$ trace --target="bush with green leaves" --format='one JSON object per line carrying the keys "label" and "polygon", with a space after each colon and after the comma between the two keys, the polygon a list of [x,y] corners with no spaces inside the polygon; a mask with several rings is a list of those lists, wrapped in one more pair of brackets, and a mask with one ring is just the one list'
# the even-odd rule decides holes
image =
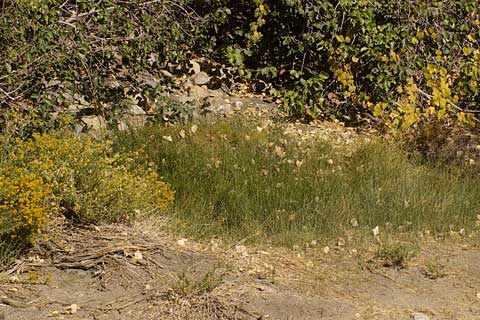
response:
{"label": "bush with green leaves", "polygon": [[36,240],[38,234],[45,230],[47,226],[66,218],[78,223],[100,223],[129,222],[136,218],[159,214],[172,205],[174,200],[174,193],[169,184],[165,183],[155,170],[155,166],[139,162],[141,150],[119,154],[112,151],[112,141],[104,140],[98,141],[87,135],[76,136],[67,131],[47,134],[33,134],[31,139],[3,140],[4,136],[0,136],[0,141],[5,146],[0,153],[0,245],[7,240],[13,240],[29,244]]}
{"label": "bush with green leaves", "polygon": [[[159,69],[170,63],[178,63],[184,61],[193,41],[199,19],[187,5],[185,0],[128,2],[115,0],[100,1],[82,0],[27,0],[17,1],[5,0],[0,9],[0,104],[1,110],[14,109],[19,112],[33,108],[42,120],[51,120],[51,113],[78,101],[87,101],[92,107],[88,111],[108,117],[113,114],[112,110],[127,105],[131,97],[146,90],[140,74],[146,71],[157,77]],[[1,123],[6,121],[0,119],[0,130],[4,127]]]}
{"label": "bush with green leaves", "polygon": [[205,53],[211,52],[242,69],[245,76],[263,79],[273,84],[273,92],[282,99],[282,108],[288,115],[303,118],[338,118],[347,121],[357,121],[356,116],[368,114],[376,121],[381,121],[393,128],[407,128],[427,118],[455,117],[462,124],[472,124],[479,121],[474,116],[480,109],[479,80],[480,76],[480,8],[476,0],[433,1],[365,0],[341,0],[327,1],[305,0],[254,0],[250,1],[212,0],[211,5],[200,12],[211,20],[211,27],[204,37]]}
{"label": "bush with green leaves", "polygon": [[289,116],[303,118],[333,118],[351,122],[364,121],[366,116],[391,128],[405,129],[431,119],[455,118],[461,124],[479,123],[480,39],[480,8],[477,0],[429,1],[372,0],[254,0],[244,1],[222,0],[184,0],[127,2],[115,0],[100,1],[80,0],[40,0],[18,1],[6,0],[1,9],[0,32],[0,104],[2,108],[22,109],[32,104],[41,118],[48,120],[53,110],[69,104],[72,100],[85,100],[91,103],[90,111],[110,117],[113,110],[128,106],[130,99],[139,93],[153,101],[162,93],[142,83],[142,74],[147,71],[154,76],[169,63],[182,63],[193,52],[215,59],[221,59],[237,68],[245,80],[261,80],[271,84],[272,92],[282,100],[281,108]]}

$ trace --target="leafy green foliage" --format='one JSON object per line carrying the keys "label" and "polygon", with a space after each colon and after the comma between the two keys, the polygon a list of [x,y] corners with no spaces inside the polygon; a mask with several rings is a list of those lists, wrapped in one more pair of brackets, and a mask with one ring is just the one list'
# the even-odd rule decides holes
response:
{"label": "leafy green foliage", "polygon": [[12,1],[3,1],[0,22],[0,96],[0,108],[14,109],[19,112],[29,108],[34,110],[44,120],[48,119],[49,112],[56,111],[74,101],[83,99],[91,103],[95,113],[110,116],[113,110],[128,104],[128,98],[138,93],[153,93],[149,96],[152,100],[159,94],[155,92],[145,92],[145,85],[141,83],[139,76],[143,71],[148,71],[155,75],[159,68],[169,63],[177,63],[183,61],[188,50],[186,45],[192,43],[195,30],[192,25],[198,21],[192,11],[185,6],[182,0],[167,1],[125,2],[116,0],[100,1],[81,0],[73,1],[46,0]]}
{"label": "leafy green foliage", "polygon": [[[281,108],[287,115],[304,119],[321,118],[334,118],[349,122],[363,121],[365,114],[392,129],[407,129],[426,119],[455,118],[459,123],[470,125],[480,121],[475,116],[480,106],[480,9],[476,0],[435,1],[355,0],[318,1],[314,0],[254,0],[250,1],[216,0],[205,1],[195,0],[151,1],[142,2],[71,0],[33,0],[29,1],[3,1],[0,27],[0,106],[21,111],[33,107],[42,120],[50,120],[51,112],[76,100],[84,99],[91,103],[91,111],[111,119],[117,110],[127,107],[133,97],[139,94],[153,103],[162,93],[144,84],[141,79],[142,71],[157,76],[159,68],[182,62],[193,51],[209,57],[221,59],[239,69],[240,76],[247,80],[261,80],[272,84],[272,93],[282,100]],[[48,121],[49,126],[56,126],[55,122]]]}
{"label": "leafy green foliage", "polygon": [[[32,139],[7,141],[0,155],[0,245],[7,240],[11,240],[26,244],[34,242],[39,234],[49,225],[67,218],[80,223],[127,222],[137,217],[158,214],[173,204],[174,194],[169,185],[162,180],[151,165],[138,165],[139,152],[125,153],[121,155],[113,153],[111,142],[107,141],[99,142],[86,135],[75,136],[68,132],[59,132],[55,134],[33,134]],[[131,166],[134,161],[137,165]]]}
{"label": "leafy green foliage", "polygon": [[327,1],[283,0],[279,1],[261,0],[250,1],[216,0],[205,14],[212,22],[211,27],[204,40],[210,53],[212,43],[219,58],[223,55],[231,64],[252,70],[253,76],[274,83],[274,93],[282,99],[282,108],[288,115],[303,118],[337,118],[349,121],[356,121],[359,114],[369,113],[392,128],[408,128],[424,118],[433,117],[440,119],[454,115],[461,124],[474,122],[473,112],[479,111],[480,97],[478,84],[480,73],[480,25],[479,8],[477,0],[429,1],[425,2],[388,0],[384,1],[345,0]]}
{"label": "leafy green foliage", "polygon": [[405,267],[407,262],[411,259],[416,256],[418,252],[418,248],[413,245],[408,243],[392,242],[387,242],[379,247],[376,253],[375,258],[382,262],[383,267],[394,267],[401,268]]}

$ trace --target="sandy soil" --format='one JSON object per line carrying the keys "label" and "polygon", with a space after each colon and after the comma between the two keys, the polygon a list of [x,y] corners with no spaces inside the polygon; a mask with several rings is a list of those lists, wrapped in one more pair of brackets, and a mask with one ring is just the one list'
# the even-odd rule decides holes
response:
{"label": "sandy soil", "polygon": [[240,245],[225,246],[218,242],[200,243],[175,239],[138,227],[112,225],[90,228],[65,227],[50,231],[49,240],[41,242],[0,279],[0,319],[248,319],[410,319],[414,312],[422,313],[430,319],[480,319],[480,249],[461,241],[436,241],[429,239],[422,242],[419,254],[404,268],[387,268],[373,262],[368,249],[353,250],[347,246],[333,246],[326,255],[323,248],[312,246],[301,249],[259,248]]}

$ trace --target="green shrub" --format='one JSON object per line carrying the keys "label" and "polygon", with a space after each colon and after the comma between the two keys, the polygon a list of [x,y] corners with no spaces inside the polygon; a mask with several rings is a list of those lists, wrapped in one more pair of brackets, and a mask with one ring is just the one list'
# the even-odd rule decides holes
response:
{"label": "green shrub", "polygon": [[356,121],[355,115],[368,113],[393,128],[407,128],[426,117],[442,118],[446,116],[455,116],[461,124],[474,122],[472,111],[478,111],[480,103],[479,85],[480,75],[480,11],[477,0],[429,1],[418,2],[390,0],[383,1],[349,0],[321,1],[289,0],[259,0],[249,1],[218,0],[212,1],[212,6],[203,11],[211,22],[211,28],[204,38],[204,52],[214,51],[218,56],[244,69],[244,74],[266,80],[274,85],[274,93],[283,99],[282,108],[288,115],[305,118],[327,117]]}
{"label": "green shrub", "polygon": [[21,109],[26,105],[32,105],[42,117],[48,118],[49,112],[82,99],[92,103],[89,112],[104,114],[113,124],[115,111],[128,106],[138,93],[149,103],[160,96],[160,91],[141,82],[144,71],[162,79],[158,71],[172,63],[184,63],[193,50],[239,67],[240,76],[245,80],[264,80],[273,86],[272,93],[282,99],[281,109],[288,115],[303,118],[335,118],[356,123],[366,114],[391,128],[406,129],[427,118],[455,118],[460,124],[472,124],[480,121],[474,117],[480,106],[480,28],[479,7],[476,0],[433,1],[355,0],[316,1],[298,0],[264,0],[244,1],[222,0],[201,1],[187,0],[137,2],[73,0],[36,0],[32,1],[3,1],[0,27],[0,106]]}
{"label": "green shrub", "polygon": [[111,142],[104,140],[97,141],[86,135],[76,136],[68,132],[59,132],[55,134],[33,134],[32,138],[27,140],[16,139],[14,143],[7,144],[1,155],[0,170],[0,234],[2,239],[18,239],[28,243],[35,240],[35,235],[44,230],[47,225],[65,217],[81,223],[127,222],[139,216],[157,214],[173,204],[174,194],[169,185],[162,181],[156,172],[155,167],[146,165],[131,166],[140,155],[137,151],[120,155],[113,152]]}
{"label": "green shrub", "polygon": [[[170,63],[178,63],[184,61],[194,38],[198,20],[184,0],[132,2],[114,0],[102,1],[80,0],[47,0],[17,1],[6,0],[2,2],[0,21],[0,94],[0,108],[22,110],[32,108],[46,120],[51,112],[83,100],[92,104],[88,111],[112,117],[115,110],[127,106],[136,94],[140,94],[155,98],[159,93],[142,82],[141,74],[145,71],[160,79],[159,69]],[[0,118],[0,132],[2,126]]]}
{"label": "green shrub", "polygon": [[375,258],[381,262],[384,267],[396,267],[401,268],[405,267],[407,262],[411,259],[416,256],[418,252],[418,248],[412,244],[408,244],[396,242],[387,242],[379,247],[376,253]]}

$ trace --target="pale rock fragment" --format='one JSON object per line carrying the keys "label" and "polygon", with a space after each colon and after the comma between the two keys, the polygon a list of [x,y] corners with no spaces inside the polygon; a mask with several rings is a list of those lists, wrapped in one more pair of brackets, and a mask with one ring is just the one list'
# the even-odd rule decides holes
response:
{"label": "pale rock fragment", "polygon": [[377,226],[376,227],[372,229],[372,233],[375,238],[379,236],[380,232],[380,228],[381,227]]}
{"label": "pale rock fragment", "polygon": [[184,238],[177,240],[177,243],[178,245],[183,247],[187,245],[186,244],[188,240]]}

